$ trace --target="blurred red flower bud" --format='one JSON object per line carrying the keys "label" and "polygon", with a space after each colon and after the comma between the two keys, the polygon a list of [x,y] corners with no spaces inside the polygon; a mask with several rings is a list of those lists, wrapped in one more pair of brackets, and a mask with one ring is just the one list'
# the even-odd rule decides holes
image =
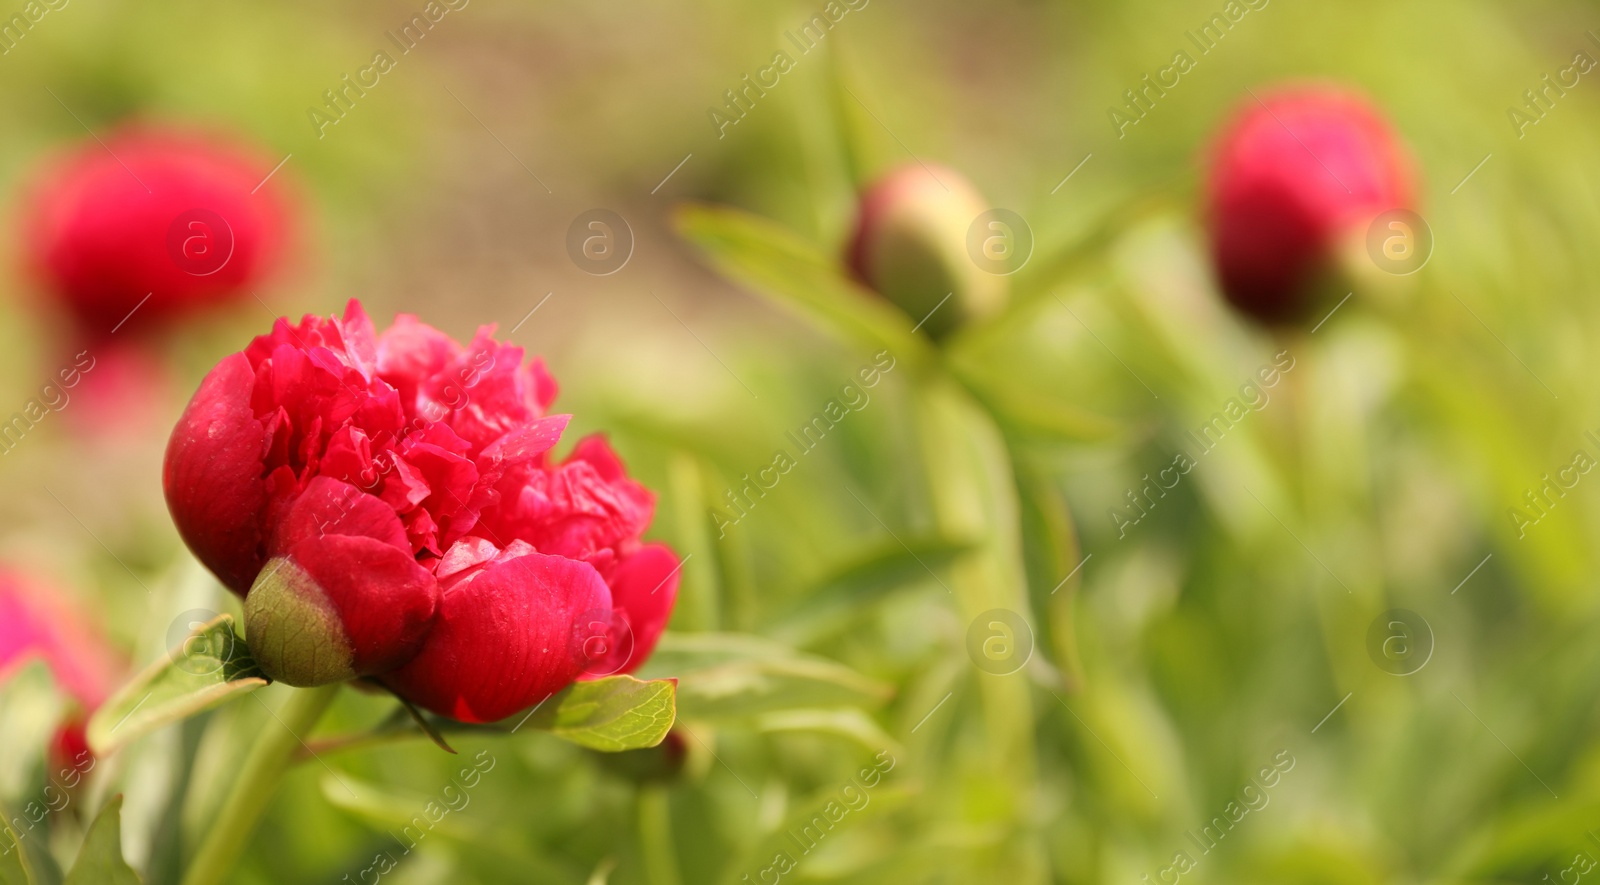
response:
{"label": "blurred red flower bud", "polygon": [[243,295],[275,266],[284,248],[291,208],[275,177],[268,179],[276,159],[231,142],[186,131],[131,126],[99,140],[88,141],[57,159],[28,197],[22,222],[28,263],[41,284],[73,318],[83,337],[93,339],[126,329],[153,326],[165,319]]}
{"label": "blurred red flower bud", "polygon": [[1206,197],[1206,210],[1213,258],[1222,292],[1240,311],[1265,322],[1293,319],[1305,313],[1319,275],[1332,268],[1341,239],[1365,228],[1382,211],[1412,208],[1415,198],[1412,164],[1401,142],[1381,114],[1359,95],[1329,87],[1297,87],[1250,99],[1221,133],[1214,146]]}
{"label": "blurred red flower bud", "polygon": [[172,433],[163,473],[168,505],[180,533],[197,557],[245,601],[245,628],[252,654],[270,676],[293,685],[314,685],[373,675],[408,699],[445,716],[475,723],[505,718],[579,679],[633,670],[650,654],[672,611],[679,561],[665,546],[640,543],[655,507],[652,494],[626,476],[623,465],[601,437],[587,437],[560,463],[549,456],[571,416],[546,416],[557,387],[540,360],[524,363],[522,349],[495,342],[486,326],[467,348],[407,315],[379,337],[358,302],[351,301],[342,319],[305,318],[296,327],[283,320],[207,375]]}
{"label": "blurred red flower bud", "polygon": [[95,758],[87,737],[87,714],[79,712],[71,716],[58,729],[49,750],[50,772],[60,774],[74,769],[84,774],[93,768]]}
{"label": "blurred red flower bud", "polygon": [[990,207],[966,177],[949,168],[915,163],[895,168],[873,184],[862,195],[855,229],[847,249],[846,262],[855,277],[900,308],[933,337],[940,337],[977,317],[989,315],[1004,307],[1007,288],[1003,277],[981,269],[970,253],[969,234],[973,225]]}

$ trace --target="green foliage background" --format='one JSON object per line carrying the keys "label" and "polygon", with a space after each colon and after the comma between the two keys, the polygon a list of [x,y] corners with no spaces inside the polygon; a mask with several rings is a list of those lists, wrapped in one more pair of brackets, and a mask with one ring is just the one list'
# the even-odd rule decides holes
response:
{"label": "green foliage background", "polygon": [[[1600,499],[1585,479],[1524,533],[1507,516],[1600,429],[1595,385],[1600,89],[1586,77],[1520,137],[1506,110],[1581,50],[1599,59],[1600,13],[1587,3],[1273,1],[1251,12],[1122,138],[1107,118],[1123,92],[1162,67],[1223,4],[1207,0],[1106,3],[866,3],[720,138],[707,113],[821,7],[800,3],[473,3],[453,12],[320,139],[306,113],[422,5],[73,3],[50,13],[0,61],[0,195],[13,208],[48,153],[139,115],[237,129],[290,159],[281,173],[307,202],[302,258],[287,277],[229,315],[170,336],[174,383],[144,427],[111,440],[74,437],[64,412],[0,460],[0,553],[54,578],[103,616],[135,668],[159,655],[178,612],[231,603],[191,566],[165,517],[157,477],[166,430],[202,371],[281,313],[330,312],[357,296],[377,318],[407,310],[460,337],[491,321],[504,331],[554,293],[510,338],[549,359],[579,431],[606,430],[660,499],[654,533],[687,557],[678,613],[649,674],[681,676],[682,770],[663,777],[657,755],[601,756],[540,734],[458,740],[459,760],[420,740],[321,752],[284,783],[237,882],[356,882],[382,851],[399,860],[384,882],[688,883],[757,881],[778,850],[799,858],[785,882],[1154,882],[1181,851],[1195,861],[1186,883],[1534,883],[1600,851],[1600,659],[1594,574]],[[1206,139],[1253,90],[1297,79],[1335,79],[1371,94],[1413,149],[1436,250],[1415,277],[1360,276],[1350,301],[1314,332],[1266,334],[1222,308],[1206,268],[1196,210]],[[950,164],[1032,225],[1038,252],[1014,281],[1012,312],[932,352],[899,317],[854,292],[835,266],[859,183],[912,158]],[[267,706],[247,700],[149,738],[102,764],[92,792],[49,820],[55,854],[69,859],[104,795],[124,791],[123,849],[149,882],[173,882],[250,735],[275,726]],[[710,512],[883,349],[896,368],[725,537]],[[1108,513],[1281,351],[1294,369],[1123,538]],[[60,345],[10,251],[1,277],[0,414],[22,406],[60,361]],[[32,670],[3,688],[2,802],[16,808],[40,791],[49,686]],[[637,237],[634,258],[615,276],[587,276],[565,254],[566,225],[595,206],[621,212]],[[1432,625],[1433,655],[1413,676],[1384,673],[1369,655],[1368,626],[1390,608],[1410,609]],[[968,627],[994,607],[1021,613],[1035,641],[1028,666],[1004,677],[974,667]],[[787,840],[886,751],[896,764],[809,856]],[[1285,751],[1295,765],[1209,854],[1189,840]],[[405,856],[400,836],[482,750],[497,766]],[[383,720],[393,702],[346,691],[312,743]]]}

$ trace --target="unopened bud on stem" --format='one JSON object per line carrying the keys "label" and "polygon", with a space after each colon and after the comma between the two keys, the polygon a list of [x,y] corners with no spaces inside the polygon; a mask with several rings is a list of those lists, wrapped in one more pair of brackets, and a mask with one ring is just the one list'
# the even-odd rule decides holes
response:
{"label": "unopened bud on stem", "polygon": [[[899,307],[932,337],[941,337],[973,319],[997,312],[1006,300],[1005,268],[997,271],[980,267],[969,246],[969,233],[990,207],[965,177],[948,168],[914,163],[889,172],[863,194],[856,226],[846,258],[855,277]],[[1002,243],[1001,250],[1015,250],[1013,239]]]}

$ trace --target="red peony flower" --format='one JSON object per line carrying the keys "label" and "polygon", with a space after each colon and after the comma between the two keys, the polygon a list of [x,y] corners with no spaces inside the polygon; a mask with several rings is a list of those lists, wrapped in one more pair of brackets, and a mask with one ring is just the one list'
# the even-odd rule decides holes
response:
{"label": "red peony flower", "polygon": [[1317,275],[1330,266],[1341,238],[1366,226],[1379,212],[1412,207],[1415,199],[1411,162],[1397,137],[1380,114],[1361,97],[1334,88],[1291,88],[1248,101],[1220,136],[1215,146],[1207,192],[1207,211],[1214,263],[1224,295],[1241,311],[1266,321],[1292,318],[1303,311]]}
{"label": "red peony flower", "polygon": [[243,295],[272,269],[283,250],[290,212],[286,198],[268,177],[275,159],[238,145],[188,132],[151,128],[127,128],[100,141],[89,141],[59,159],[31,194],[23,222],[28,263],[42,284],[71,314],[85,338],[103,337],[126,321],[123,329],[153,326],[170,317]]}
{"label": "red peony flower", "polygon": [[549,455],[571,416],[546,416],[557,386],[538,359],[524,365],[522,349],[493,341],[486,326],[467,348],[407,315],[379,337],[358,302],[351,301],[342,319],[305,318],[295,327],[284,320],[208,374],[172,433],[164,473],[167,501],[180,533],[199,559],[244,600],[247,641],[258,663],[274,678],[303,687],[370,675],[418,705],[463,721],[493,722],[538,702],[577,679],[633,670],[652,652],[676,598],[678,560],[668,548],[639,541],[653,514],[653,495],[626,476],[622,463],[601,437],[585,438],[559,463]]}
{"label": "red peony flower", "polygon": [[115,689],[121,668],[107,643],[84,614],[61,601],[60,594],[10,571],[0,571],[0,681],[33,660],[44,661],[59,688],[78,706],[60,726],[52,746],[52,767],[81,767],[88,758],[84,729],[87,716],[99,707]]}
{"label": "red peony flower", "polygon": [[931,335],[938,338],[974,318],[993,314],[1004,306],[1007,288],[1003,277],[981,269],[971,255],[969,237],[974,224],[990,207],[966,177],[950,168],[913,163],[893,169],[870,186],[861,197],[856,226],[846,252],[846,263],[856,278],[899,307]]}

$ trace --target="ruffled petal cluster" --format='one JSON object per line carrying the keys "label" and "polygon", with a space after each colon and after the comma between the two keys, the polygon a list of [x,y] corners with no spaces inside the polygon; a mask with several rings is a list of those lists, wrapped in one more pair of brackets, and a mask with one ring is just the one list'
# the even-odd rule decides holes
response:
{"label": "ruffled petal cluster", "polygon": [[650,653],[676,598],[678,559],[664,546],[641,543],[655,508],[652,494],[627,476],[620,460],[601,437],[584,438],[561,460],[551,456],[570,416],[546,414],[558,388],[540,360],[525,362],[521,348],[496,342],[486,327],[466,346],[406,315],[380,336],[354,300],[341,318],[282,321],[209,373],[173,432],[163,474],[169,508],[188,546],[225,584],[245,598],[247,639],[257,659],[274,678],[302,686],[372,676],[427,709],[464,721],[493,721],[534,704],[577,679],[632,670]]}

